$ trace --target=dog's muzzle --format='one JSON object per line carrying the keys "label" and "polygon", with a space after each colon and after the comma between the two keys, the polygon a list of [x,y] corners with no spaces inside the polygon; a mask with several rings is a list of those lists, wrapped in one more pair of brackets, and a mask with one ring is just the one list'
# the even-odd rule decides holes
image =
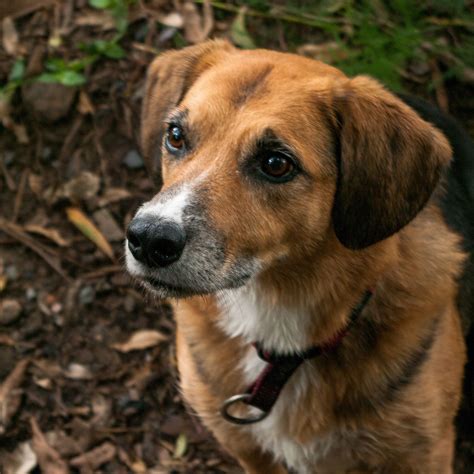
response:
{"label": "dog's muzzle", "polygon": [[130,251],[135,259],[151,268],[160,267],[165,267],[179,260],[183,252],[186,242],[186,234],[183,227],[175,222],[157,220],[151,216],[144,215],[135,217],[131,222],[127,231],[128,247]]}

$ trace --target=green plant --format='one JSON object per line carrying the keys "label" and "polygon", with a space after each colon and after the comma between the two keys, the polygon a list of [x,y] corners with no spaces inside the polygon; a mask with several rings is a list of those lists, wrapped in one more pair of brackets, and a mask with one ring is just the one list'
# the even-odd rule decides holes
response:
{"label": "green plant", "polygon": [[118,38],[121,38],[126,32],[128,24],[128,10],[130,5],[134,3],[134,0],[89,0],[89,5],[95,8],[109,11],[114,19],[116,26],[118,34]]}
{"label": "green plant", "polygon": [[23,58],[18,58],[14,63],[10,71],[7,81],[4,85],[0,86],[0,98],[7,101],[11,98],[16,89],[22,85],[24,81],[25,69],[25,62]]}

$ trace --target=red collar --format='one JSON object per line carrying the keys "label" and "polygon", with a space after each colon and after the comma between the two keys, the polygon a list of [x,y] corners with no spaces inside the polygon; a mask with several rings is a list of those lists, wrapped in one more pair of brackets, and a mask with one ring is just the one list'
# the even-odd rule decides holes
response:
{"label": "red collar", "polygon": [[[314,346],[303,352],[284,355],[264,351],[258,342],[254,344],[259,357],[267,363],[258,377],[243,394],[234,395],[225,401],[221,408],[221,414],[228,421],[235,424],[251,424],[262,420],[268,416],[280,393],[286,383],[299,366],[306,360],[335,351],[340,345],[370,299],[373,293],[368,289],[356,307],[352,310],[348,324],[333,337],[322,345]],[[229,413],[229,408],[238,402],[242,402],[259,410],[258,414],[245,418],[237,418]]]}

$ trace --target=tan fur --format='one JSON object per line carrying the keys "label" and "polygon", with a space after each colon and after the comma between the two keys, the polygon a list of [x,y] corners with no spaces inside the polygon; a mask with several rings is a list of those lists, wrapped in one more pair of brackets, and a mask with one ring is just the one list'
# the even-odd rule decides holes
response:
{"label": "tan fur", "polygon": [[[332,67],[303,58],[267,51],[236,51],[226,43],[215,42],[160,56],[150,68],[143,118],[143,146],[149,166],[162,171],[163,191],[201,176],[209,222],[226,237],[228,267],[245,254],[256,255],[265,267],[257,278],[267,300],[291,307],[303,304],[311,316],[306,347],[325,342],[346,325],[349,313],[367,288],[374,288],[374,296],[363,315],[363,321],[354,327],[334,357],[315,358],[299,369],[320,376],[319,388],[304,393],[289,417],[277,426],[283,436],[304,444],[334,431],[364,428],[372,437],[360,442],[350,456],[355,460],[352,472],[413,473],[452,473],[454,433],[453,420],[458,407],[465,351],[455,302],[456,282],[464,257],[458,247],[458,238],[446,226],[433,200],[424,206],[451,154],[445,137],[370,78],[349,79]],[[218,410],[225,399],[248,388],[239,362],[244,358],[249,346],[239,338],[230,339],[218,325],[221,310],[214,295],[183,299],[174,305],[177,324],[177,352],[183,395],[224,447],[237,458],[248,473],[280,474],[287,471],[261,450],[247,428],[233,426],[221,418]],[[285,188],[263,189],[249,184],[240,167],[246,147],[269,126],[282,137],[302,160],[308,174]],[[370,201],[376,221],[370,228],[375,232],[385,225],[384,218],[403,222],[401,231],[372,245],[350,250],[353,229],[336,228],[334,206],[346,207],[341,216],[357,214],[357,199]],[[169,159],[160,149],[166,115],[175,108],[188,111],[187,120],[195,133],[192,153],[181,161]],[[382,396],[386,386],[402,369],[408,355],[420,346],[434,326],[433,344],[413,381],[392,401],[371,407],[371,398]],[[363,187],[368,179],[386,180],[384,200]],[[339,182],[336,155],[338,134],[341,139],[346,182]],[[396,150],[396,166],[387,173],[377,160]],[[365,324],[369,324],[376,337],[365,344]],[[402,190],[412,196],[409,206],[399,202]],[[424,154],[423,166],[417,163],[420,152]],[[353,225],[366,225],[360,220]]]}

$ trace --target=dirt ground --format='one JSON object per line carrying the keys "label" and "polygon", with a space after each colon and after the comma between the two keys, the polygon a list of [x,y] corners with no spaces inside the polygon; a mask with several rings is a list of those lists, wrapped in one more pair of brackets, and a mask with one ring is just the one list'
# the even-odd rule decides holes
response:
{"label": "dirt ground", "polygon": [[[87,83],[79,87],[25,81],[14,93],[9,110],[0,112],[0,215],[0,472],[5,473],[192,473],[225,473],[242,472],[193,417],[185,411],[178,390],[173,345],[174,322],[167,302],[152,301],[133,285],[123,269],[123,232],[138,205],[156,192],[143,166],[137,142],[139,110],[143,92],[145,70],[156,51],[173,47],[173,27],[159,27],[151,16],[137,9],[132,12],[127,33],[122,44],[127,53],[124,59],[102,59],[86,69]],[[19,1],[13,16],[18,37],[16,45],[24,58],[30,75],[41,72],[43,58],[51,52],[53,32],[61,31],[62,44],[57,46],[64,58],[75,59],[74,46],[91,36],[107,35],[100,12],[88,8],[85,1],[59,3]],[[473,89],[454,82],[446,84],[447,97],[452,111],[472,130]],[[468,431],[458,441],[457,474],[474,473],[474,430]],[[0,49],[0,78],[7,78],[13,60],[4,45]],[[225,36],[227,26],[221,21],[216,28]],[[281,38],[268,46],[282,48]]]}

